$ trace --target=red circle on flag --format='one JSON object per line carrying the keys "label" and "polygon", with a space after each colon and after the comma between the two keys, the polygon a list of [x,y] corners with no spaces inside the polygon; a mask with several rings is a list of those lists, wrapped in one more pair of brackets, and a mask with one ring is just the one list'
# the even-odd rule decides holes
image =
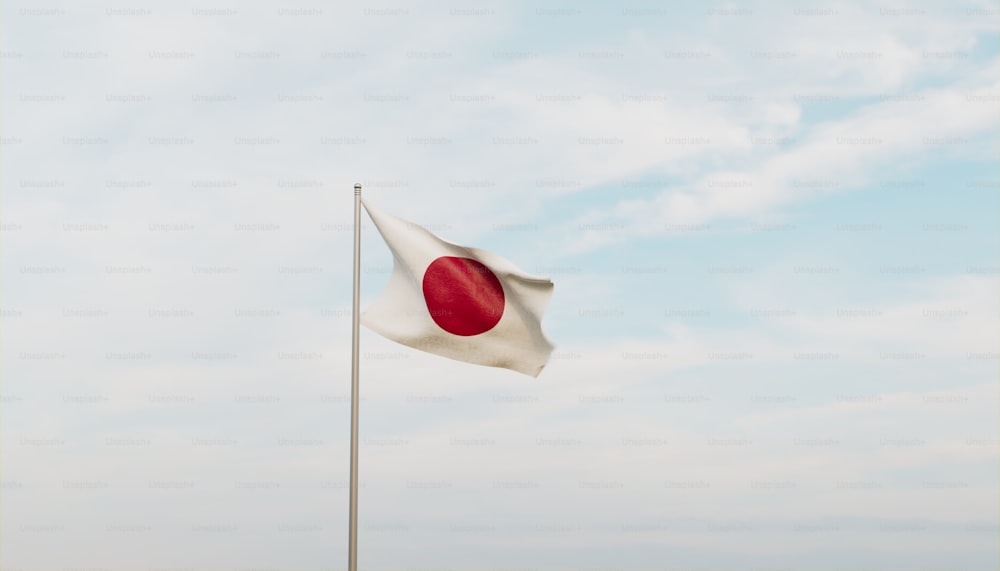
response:
{"label": "red circle on flag", "polygon": [[505,296],[499,279],[489,268],[477,260],[462,257],[442,256],[431,262],[424,274],[422,282],[423,293],[428,310],[435,323],[447,332],[462,336],[473,336],[489,331],[501,320],[505,305]]}

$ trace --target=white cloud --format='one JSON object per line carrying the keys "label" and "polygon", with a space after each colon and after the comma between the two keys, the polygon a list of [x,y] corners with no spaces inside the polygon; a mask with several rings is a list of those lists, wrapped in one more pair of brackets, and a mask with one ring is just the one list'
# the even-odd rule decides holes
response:
{"label": "white cloud", "polygon": [[[926,19],[875,17],[880,6],[843,6],[841,19],[793,17],[791,6],[760,6],[750,19],[697,16],[679,30],[673,17],[597,21],[609,35],[573,40],[574,20],[558,20],[568,37],[519,35],[537,13],[496,8],[495,18],[454,17],[438,6],[409,6],[405,17],[367,15],[363,6],[324,6],[316,18],[278,15],[278,6],[242,3],[236,16],[193,16],[189,6],[155,5],[147,17],[106,16],[102,5],[65,5],[67,17],[26,16],[5,4],[3,224],[3,565],[23,568],[75,565],[135,568],[156,554],[158,566],[316,567],[343,558],[346,518],[350,186],[360,180],[373,201],[458,241],[488,239],[556,269],[557,299],[547,323],[565,332],[552,363],[538,380],[419,354],[363,331],[362,552],[372,566],[440,565],[443,552],[455,566],[475,567],[490,553],[496,565],[523,566],[526,549],[543,565],[577,567],[627,553],[629,567],[647,568],[667,545],[688,566],[731,568],[794,551],[804,569],[832,547],[897,564],[907,556],[872,542],[880,525],[912,518],[928,525],[913,551],[926,559],[973,552],[971,567],[994,561],[995,526],[995,415],[996,279],[958,276],[912,283],[890,302],[868,291],[866,278],[840,289],[790,283],[763,267],[759,279],[719,284],[718,319],[652,318],[658,304],[690,308],[684,296],[653,297],[662,281],[610,276],[600,249],[610,234],[626,240],[678,224],[779,215],[783,206],[820,197],[824,190],[794,187],[796,179],[836,178],[842,190],[871,181],[884,168],[930,156],[922,137],[970,137],[975,143],[937,159],[982,158],[975,142],[995,143],[996,105],[967,103],[966,95],[996,96],[995,56],[926,57],[923,51],[979,50],[995,19],[938,14]],[[831,96],[852,105],[866,97],[902,93],[925,99],[869,103],[816,121],[796,95]],[[364,299],[384,282],[388,256],[366,224]],[[795,307],[792,317],[726,322],[727,302],[736,310]],[[627,320],[581,319],[580,311],[626,308]],[[816,349],[844,355],[836,364],[794,358]],[[927,359],[884,363],[880,351],[926,353]],[[845,535],[797,533],[795,526],[842,525]],[[835,308],[877,310],[878,320],[837,316]],[[534,224],[537,233],[500,233],[500,223]],[[760,531],[756,537],[718,528],[746,521]],[[885,139],[876,146],[836,144],[837,137]],[[97,145],[63,144],[62,136],[106,138]],[[279,144],[237,144],[236,137],[274,137]],[[107,57],[62,57],[63,50],[104,51]],[[149,50],[188,50],[196,56],[150,57]],[[319,524],[319,531],[282,532],[283,524]],[[109,102],[107,95],[149,95],[149,101]],[[191,138],[191,143],[152,144],[148,137]],[[604,224],[621,225],[621,233],[580,232]],[[107,528],[131,523],[155,528],[131,533]],[[615,188],[599,203],[588,193],[601,185]],[[238,530],[197,530],[192,526],[232,523]],[[233,97],[231,102],[194,101],[194,95]],[[23,95],[64,95],[53,105]],[[882,55],[839,57],[837,49]]]}

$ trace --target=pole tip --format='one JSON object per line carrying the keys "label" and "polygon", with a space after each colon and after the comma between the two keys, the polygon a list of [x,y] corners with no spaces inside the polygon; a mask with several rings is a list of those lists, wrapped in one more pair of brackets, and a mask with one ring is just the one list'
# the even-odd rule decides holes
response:
{"label": "pole tip", "polygon": [[360,190],[362,187],[363,186],[359,183],[357,183],[354,185],[354,189],[356,190]]}

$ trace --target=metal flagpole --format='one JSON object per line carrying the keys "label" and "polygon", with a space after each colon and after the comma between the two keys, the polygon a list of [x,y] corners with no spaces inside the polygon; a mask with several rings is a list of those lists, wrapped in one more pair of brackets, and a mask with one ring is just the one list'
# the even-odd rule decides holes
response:
{"label": "metal flagpole", "polygon": [[352,343],[352,378],[351,401],[351,450],[350,473],[349,534],[348,571],[357,571],[357,511],[358,489],[358,419],[359,397],[359,333],[360,311],[360,234],[361,184],[354,184],[354,255],[353,278],[353,320]]}

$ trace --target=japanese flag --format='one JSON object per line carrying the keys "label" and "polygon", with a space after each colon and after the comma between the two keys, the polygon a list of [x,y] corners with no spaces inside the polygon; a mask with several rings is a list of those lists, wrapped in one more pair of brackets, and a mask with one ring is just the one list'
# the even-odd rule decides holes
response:
{"label": "japanese flag", "polygon": [[551,297],[554,285],[549,279],[529,275],[504,258],[483,250],[463,247],[444,240],[419,226],[383,212],[363,201],[366,210],[393,254],[394,266],[386,288],[362,316],[362,324],[392,341],[420,350],[469,363],[506,368],[537,377],[549,359],[553,346],[541,328],[541,316]]}

